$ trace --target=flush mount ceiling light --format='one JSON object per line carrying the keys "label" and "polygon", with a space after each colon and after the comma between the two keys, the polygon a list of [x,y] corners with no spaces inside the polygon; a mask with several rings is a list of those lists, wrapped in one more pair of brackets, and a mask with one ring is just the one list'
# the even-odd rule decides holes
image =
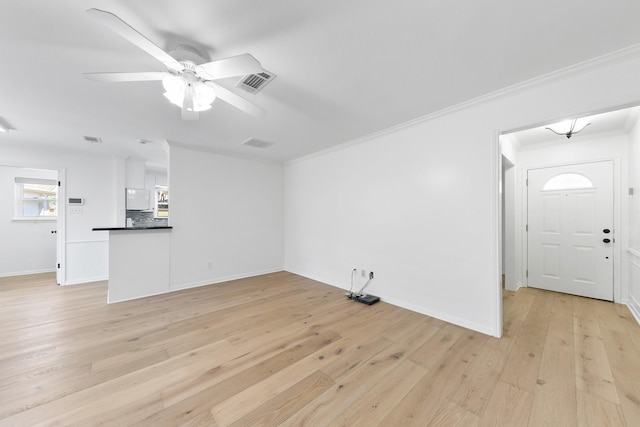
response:
{"label": "flush mount ceiling light", "polygon": [[591,124],[587,119],[574,119],[568,120],[544,128],[549,130],[558,135],[565,136],[568,140],[571,136],[580,132],[587,126]]}

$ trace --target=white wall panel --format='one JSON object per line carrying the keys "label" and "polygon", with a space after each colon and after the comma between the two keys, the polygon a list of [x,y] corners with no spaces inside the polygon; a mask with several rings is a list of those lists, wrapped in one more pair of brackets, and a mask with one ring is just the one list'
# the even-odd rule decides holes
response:
{"label": "white wall panel", "polygon": [[627,304],[635,318],[640,324],[640,252],[633,250],[628,250],[629,260],[629,270],[630,292],[629,298]]}
{"label": "white wall panel", "polygon": [[106,280],[109,278],[109,240],[102,240],[100,241],[85,241],[67,242],[65,246],[67,259],[74,260],[66,267],[66,285],[85,283]]}
{"label": "white wall panel", "polygon": [[170,151],[170,224],[174,227],[171,234],[171,289],[177,289],[283,270],[283,220],[283,165],[243,159],[206,152],[171,146]]}

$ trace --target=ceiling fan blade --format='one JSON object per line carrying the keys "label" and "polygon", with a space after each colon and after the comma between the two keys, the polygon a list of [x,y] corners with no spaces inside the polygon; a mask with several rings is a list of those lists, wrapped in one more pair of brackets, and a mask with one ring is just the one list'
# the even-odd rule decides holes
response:
{"label": "ceiling fan blade", "polygon": [[123,72],[106,72],[104,73],[84,73],[84,75],[87,79],[99,82],[127,82],[150,81],[159,81],[169,74],[165,72],[129,72],[131,73]]}
{"label": "ceiling fan blade", "polygon": [[231,91],[213,82],[209,81],[204,84],[211,86],[215,91],[216,97],[249,114],[256,117],[263,117],[267,111]]}
{"label": "ceiling fan blade", "polygon": [[219,79],[236,76],[262,72],[262,67],[259,61],[249,54],[247,53],[236,56],[226,58],[199,65],[214,79]]}
{"label": "ceiling fan blade", "polygon": [[179,62],[132,27],[113,13],[93,8],[87,10],[86,13],[92,16],[106,26],[143,50],[170,68],[179,71],[185,69]]}

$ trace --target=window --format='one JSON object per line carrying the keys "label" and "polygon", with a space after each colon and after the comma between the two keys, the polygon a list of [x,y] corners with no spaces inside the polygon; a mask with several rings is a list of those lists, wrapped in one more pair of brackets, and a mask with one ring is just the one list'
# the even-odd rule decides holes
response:
{"label": "window", "polygon": [[21,177],[15,177],[15,219],[48,219],[53,220],[57,218],[57,190],[58,188],[56,180]]}
{"label": "window", "polygon": [[590,179],[583,175],[575,173],[564,173],[553,177],[548,180],[543,187],[543,191],[551,191],[564,190],[579,189],[594,188],[594,186]]}

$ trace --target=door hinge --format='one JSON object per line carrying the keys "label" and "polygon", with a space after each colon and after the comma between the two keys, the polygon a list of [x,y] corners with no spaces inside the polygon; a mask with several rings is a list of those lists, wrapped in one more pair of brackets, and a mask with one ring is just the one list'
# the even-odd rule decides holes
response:
{"label": "door hinge", "polygon": [[525,179],[525,186],[528,186],[528,179],[529,178]]}
{"label": "door hinge", "polygon": [[529,278],[528,277],[528,270],[526,270],[525,275],[525,277]]}
{"label": "door hinge", "polygon": [[526,224],[525,227],[525,231],[528,232],[528,224]]}

